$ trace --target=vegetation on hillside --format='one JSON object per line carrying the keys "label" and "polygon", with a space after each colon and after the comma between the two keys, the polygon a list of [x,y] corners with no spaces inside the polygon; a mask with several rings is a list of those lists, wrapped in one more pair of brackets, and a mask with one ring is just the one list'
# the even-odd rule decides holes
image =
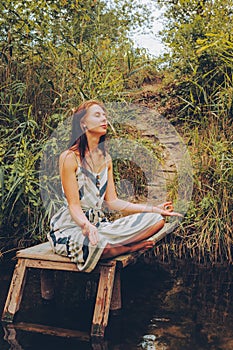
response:
{"label": "vegetation on hillside", "polygon": [[1,21],[0,32],[1,41],[0,52],[0,64],[1,84],[0,88],[1,122],[1,141],[0,157],[1,161],[0,180],[1,187],[0,248],[2,252],[10,248],[44,239],[47,231],[50,212],[45,210],[41,204],[39,177],[39,165],[45,142],[59,123],[70,114],[71,109],[85,99],[95,98],[105,101],[124,101],[124,91],[127,86],[137,86],[142,82],[143,70],[150,64],[147,55],[134,47],[128,36],[130,30],[141,25],[149,16],[148,9],[140,4],[135,8],[132,1],[111,1],[111,8],[103,1],[84,0],[76,1],[62,0],[49,1],[39,0],[35,2],[18,0],[14,1],[6,0],[0,4]]}
{"label": "vegetation on hillside", "polygon": [[[233,206],[233,82],[233,20],[233,1],[229,0],[201,1],[194,1],[169,1],[166,5],[165,15],[166,19],[166,29],[163,34],[165,39],[171,51],[164,58],[168,66],[167,70],[173,78],[172,90],[168,97],[168,113],[187,141],[194,168],[194,186],[193,197],[189,211],[182,226],[178,231],[176,237],[172,236],[168,244],[177,256],[189,255],[201,261],[219,262],[226,261],[232,262],[233,258],[232,254],[233,232],[232,228]],[[175,105],[173,112],[171,110],[172,100]]]}
{"label": "vegetation on hillside", "polygon": [[[130,30],[149,22],[150,9],[133,1],[113,0],[110,8],[104,0],[57,1],[13,1],[7,0],[0,4],[1,21],[0,32],[0,72],[1,76],[0,97],[1,112],[0,181],[1,186],[0,251],[43,240],[47,231],[50,212],[42,206],[38,171],[44,144],[58,124],[68,116],[71,109],[85,99],[96,98],[105,102],[130,100],[159,110],[178,130],[188,145],[194,168],[194,189],[189,211],[175,235],[171,235],[156,248],[156,253],[164,255],[169,250],[176,256],[192,256],[203,262],[232,261],[232,229],[233,135],[232,131],[233,99],[233,20],[233,0],[215,0],[191,1],[172,0],[168,2],[157,0],[158,5],[164,8],[166,27],[161,34],[169,49],[165,55],[157,59],[152,58],[142,50],[135,49],[129,37]],[[139,136],[131,129],[132,138]],[[123,171],[115,168],[118,176]],[[176,182],[172,189],[176,192]],[[121,134],[127,133],[123,128]]]}

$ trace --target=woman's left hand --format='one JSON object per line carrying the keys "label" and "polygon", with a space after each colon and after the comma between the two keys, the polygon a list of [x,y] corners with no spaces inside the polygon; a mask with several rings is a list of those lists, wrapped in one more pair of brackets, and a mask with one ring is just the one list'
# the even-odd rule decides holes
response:
{"label": "woman's left hand", "polygon": [[158,208],[162,209],[162,211],[161,215],[166,216],[175,216],[182,217],[184,216],[180,213],[175,212],[173,211],[174,209],[173,205],[171,201],[167,202],[166,202],[157,206]]}
{"label": "woman's left hand", "polygon": [[161,204],[156,207],[158,207],[162,209],[167,211],[172,212],[174,209],[173,205],[171,201],[167,202]]}

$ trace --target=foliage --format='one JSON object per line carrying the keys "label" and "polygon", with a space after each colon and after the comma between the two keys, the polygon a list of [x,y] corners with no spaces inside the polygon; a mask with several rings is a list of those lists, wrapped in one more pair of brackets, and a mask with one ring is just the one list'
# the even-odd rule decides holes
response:
{"label": "foliage", "polygon": [[0,73],[1,77],[0,98],[1,137],[2,141],[0,153],[1,161],[0,181],[1,185],[1,220],[0,249],[6,250],[32,240],[43,240],[48,229],[48,221],[52,208],[44,209],[40,197],[39,166],[44,144],[60,121],[68,116],[71,109],[85,99],[96,98],[105,101],[124,100],[124,91],[127,84],[132,88],[137,86],[139,77],[133,78],[136,73],[146,71],[148,63],[146,55],[138,49],[134,49],[133,44],[128,37],[130,28],[140,25],[150,16],[145,5],[134,6],[134,1],[112,1],[112,6],[107,6],[106,2],[99,0],[80,0],[76,1],[66,0],[39,0],[35,2],[17,0],[13,1],[7,0],[0,4],[1,21],[0,32]]}
{"label": "foliage", "polygon": [[[42,206],[38,177],[40,160],[46,142],[58,124],[68,116],[72,108],[84,99],[97,98],[105,102],[120,101],[131,98],[144,105],[155,106],[174,123],[188,144],[193,163],[195,184],[190,208],[181,227],[164,243],[165,251],[171,250],[177,256],[189,255],[201,261],[208,259],[212,262],[227,260],[232,262],[232,180],[233,175],[232,148],[233,78],[232,0],[186,0],[157,1],[165,10],[166,28],[162,33],[170,51],[157,61],[149,59],[146,53],[133,47],[133,43],[128,38],[130,29],[149,22],[150,9],[133,1],[117,0],[108,1],[94,0],[62,0],[14,1],[6,0],[0,4],[1,21],[0,32],[0,64],[1,84],[0,88],[1,126],[0,134],[2,141],[0,150],[1,218],[0,249],[6,250],[29,241],[43,240],[48,229],[48,219],[53,209],[50,205],[46,210]],[[139,169],[133,168],[138,194],[145,194],[146,181]],[[132,170],[132,163],[115,161],[114,168],[118,180],[124,171]],[[134,131],[123,129],[119,132],[138,138]],[[162,63],[159,78],[157,72],[157,62]],[[144,82],[153,83],[143,91]],[[154,145],[149,144],[150,150],[155,151]],[[141,88],[139,94],[133,90]],[[158,246],[159,251],[163,243]]]}
{"label": "foliage", "polygon": [[209,127],[201,129],[197,126],[189,131],[190,145],[189,147],[194,169],[194,187],[192,199],[188,212],[181,226],[177,231],[175,236],[170,240],[171,248],[176,256],[183,257],[181,255],[190,256],[200,262],[210,262],[214,263],[228,261],[232,263],[233,259],[232,250],[233,235],[232,237],[233,197],[232,185],[233,177],[233,154],[232,150],[233,142],[232,134],[233,129],[229,122],[226,127],[231,135],[230,139],[226,133],[219,126],[215,116],[209,119]]}
{"label": "foliage", "polygon": [[175,78],[173,93],[179,99],[178,108],[172,119],[179,127],[187,141],[193,160],[195,185],[190,209],[176,237],[170,241],[170,246],[177,256],[187,254],[201,261],[219,262],[225,260],[232,262],[232,198],[233,162],[232,143],[233,127],[232,122],[233,88],[232,70],[233,66],[232,9],[233,2],[229,0],[219,1],[183,1],[179,0],[166,3],[165,15],[168,21],[164,35],[170,47],[169,68]]}
{"label": "foliage", "polygon": [[[180,97],[180,110],[184,113],[180,113],[179,116],[188,120],[197,119],[203,114],[212,110],[212,105],[215,109],[219,100],[223,114],[226,111],[231,112],[232,106],[232,66],[233,62],[232,51],[233,42],[232,37],[233,24],[232,17],[232,8],[233,4],[232,0],[216,1],[207,0],[203,1],[169,1],[166,5],[165,15],[167,22],[166,30],[163,32],[164,38],[170,49],[170,54],[169,59],[170,69],[175,73],[175,78],[179,79],[179,86],[177,86],[176,92]],[[167,55],[164,60],[168,60]],[[225,99],[222,98],[225,93]]]}

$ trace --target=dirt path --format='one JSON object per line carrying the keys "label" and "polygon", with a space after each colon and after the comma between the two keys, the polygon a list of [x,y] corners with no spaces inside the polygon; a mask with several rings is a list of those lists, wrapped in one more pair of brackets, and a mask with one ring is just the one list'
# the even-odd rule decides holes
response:
{"label": "dirt path", "polygon": [[[140,122],[137,123],[137,127],[141,134],[142,138],[148,141],[148,143],[160,144],[159,148],[162,153],[162,160],[153,182],[149,183],[148,190],[148,198],[152,198],[156,202],[166,201],[171,199],[172,187],[175,186],[174,182],[177,175],[177,170],[183,157],[184,150],[181,150],[181,140],[175,129],[167,119],[160,114],[163,110],[161,107],[161,99],[160,92],[161,84],[157,82],[158,83],[145,85],[139,90],[130,94],[130,96],[135,104],[153,112],[140,118]],[[154,119],[154,124],[150,119]]]}

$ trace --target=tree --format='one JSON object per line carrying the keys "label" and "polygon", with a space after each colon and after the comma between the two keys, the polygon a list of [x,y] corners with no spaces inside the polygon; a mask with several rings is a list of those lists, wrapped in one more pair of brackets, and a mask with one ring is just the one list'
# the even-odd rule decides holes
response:
{"label": "tree", "polygon": [[0,196],[1,210],[0,225],[2,242],[5,250],[10,242],[9,238],[15,239],[13,245],[23,238],[28,239],[40,239],[46,232],[47,219],[50,213],[43,210],[40,195],[38,169],[44,143],[57,125],[67,114],[69,110],[86,98],[97,98],[106,101],[124,98],[122,93],[128,81],[148,60],[140,50],[135,50],[128,36],[131,27],[139,26],[149,18],[148,9],[144,6],[136,6],[134,1],[113,0],[110,7],[104,0],[39,0],[35,2],[28,0],[6,0],[0,3],[0,66],[1,84],[0,89],[1,127],[0,136],[2,141],[0,151],[0,183],[1,189]]}
{"label": "tree", "polygon": [[185,135],[189,141],[190,152],[195,170],[195,175],[193,198],[190,208],[183,223],[183,235],[181,241],[181,246],[185,246],[190,252],[193,248],[200,262],[209,260],[213,262],[227,260],[232,263],[232,201],[233,195],[232,190],[233,168],[232,139],[233,81],[232,77],[233,61],[233,0],[207,0],[203,1],[179,0],[172,0],[168,2],[157,1],[165,6],[166,29],[164,31],[164,39],[170,47],[170,56],[164,58],[169,60],[169,67],[176,78],[176,82],[173,86],[174,93],[179,99],[179,105],[176,120],[182,124]]}
{"label": "tree", "polygon": [[[166,28],[163,32],[163,36],[165,41],[169,47],[170,51],[169,59],[170,67],[175,73],[177,78],[182,79],[183,83],[180,87],[180,91],[184,100],[190,102],[189,106],[193,111],[197,103],[201,103],[203,112],[203,106],[210,108],[210,95],[212,102],[219,100],[219,93],[223,86],[226,88],[226,84],[229,86],[228,93],[230,92],[232,84],[230,77],[233,63],[233,55],[232,48],[233,40],[232,36],[233,28],[233,0],[227,0],[183,1],[181,0],[165,2],[159,1],[160,6],[165,5]],[[222,103],[223,112],[231,109],[231,100],[226,103]],[[187,108],[185,112],[187,115]]]}

